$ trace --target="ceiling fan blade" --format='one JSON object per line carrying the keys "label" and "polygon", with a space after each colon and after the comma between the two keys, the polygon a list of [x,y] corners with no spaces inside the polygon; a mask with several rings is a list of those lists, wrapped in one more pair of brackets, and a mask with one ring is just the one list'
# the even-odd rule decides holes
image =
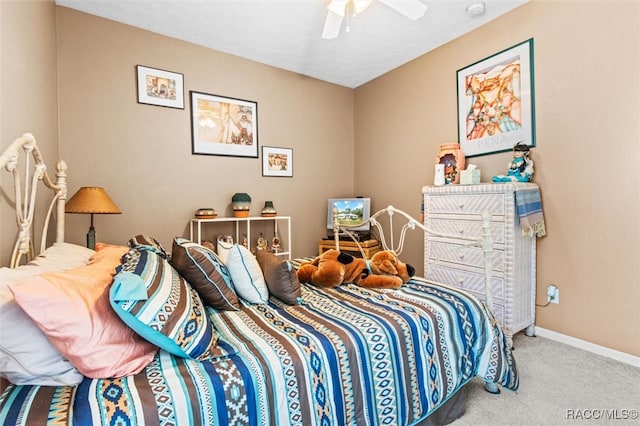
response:
{"label": "ceiling fan blade", "polygon": [[346,0],[331,0],[327,6],[327,9],[332,12],[342,17],[344,17],[348,1]]}
{"label": "ceiling fan blade", "polygon": [[380,2],[395,10],[401,14],[412,20],[416,20],[420,18],[426,13],[427,7],[425,4],[418,0],[380,0]]}
{"label": "ceiling fan blade", "polygon": [[330,11],[328,11],[322,35],[322,39],[332,39],[337,37],[339,33],[341,26],[343,17]]}
{"label": "ceiling fan blade", "polygon": [[365,9],[369,7],[372,1],[373,0],[354,0],[353,2],[353,6],[355,9],[355,13],[358,14],[362,13]]}

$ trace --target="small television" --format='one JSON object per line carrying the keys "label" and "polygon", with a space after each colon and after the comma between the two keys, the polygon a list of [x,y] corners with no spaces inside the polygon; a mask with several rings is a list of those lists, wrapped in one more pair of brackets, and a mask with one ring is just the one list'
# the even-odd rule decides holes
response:
{"label": "small television", "polygon": [[367,221],[370,217],[370,208],[371,198],[358,197],[356,198],[333,198],[328,200],[327,217],[327,229],[333,230],[333,212],[334,206],[337,210],[337,216],[338,224],[343,225],[354,225],[366,221],[368,222],[360,226],[347,229],[353,232],[369,232],[371,224]]}

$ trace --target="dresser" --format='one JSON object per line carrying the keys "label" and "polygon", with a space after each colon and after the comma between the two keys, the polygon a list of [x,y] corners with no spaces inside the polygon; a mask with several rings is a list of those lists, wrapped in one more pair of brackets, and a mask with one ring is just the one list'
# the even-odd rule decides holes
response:
{"label": "dresser", "polygon": [[[537,187],[534,183],[515,183],[493,183],[470,185],[427,186],[423,188],[425,219],[425,225],[437,233],[467,237],[481,236],[483,214],[488,213],[490,217],[490,225],[493,248],[491,259],[493,303],[492,309],[497,320],[502,326],[507,338],[511,341],[514,334],[524,329],[527,335],[534,335],[536,278],[536,238],[522,235],[517,214],[515,196],[516,190]],[[434,281],[461,288],[485,301],[484,280],[484,255],[481,248],[465,245],[465,241],[425,234],[425,277]]]}

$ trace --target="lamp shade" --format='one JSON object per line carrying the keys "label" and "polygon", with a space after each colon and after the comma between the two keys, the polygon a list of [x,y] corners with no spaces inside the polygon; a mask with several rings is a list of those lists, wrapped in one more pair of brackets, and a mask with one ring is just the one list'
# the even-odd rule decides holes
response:
{"label": "lamp shade", "polygon": [[118,214],[122,213],[102,187],[82,187],[65,203],[65,212],[68,213],[93,214]]}

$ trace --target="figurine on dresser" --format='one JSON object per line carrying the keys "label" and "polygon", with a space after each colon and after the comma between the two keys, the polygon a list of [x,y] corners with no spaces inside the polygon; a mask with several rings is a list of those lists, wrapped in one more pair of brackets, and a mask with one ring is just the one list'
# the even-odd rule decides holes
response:
{"label": "figurine on dresser", "polygon": [[509,165],[509,167],[506,175],[501,175],[493,176],[492,180],[495,182],[530,182],[534,173],[533,162],[529,157],[529,153],[530,149],[528,145],[521,142],[513,146],[513,158]]}

